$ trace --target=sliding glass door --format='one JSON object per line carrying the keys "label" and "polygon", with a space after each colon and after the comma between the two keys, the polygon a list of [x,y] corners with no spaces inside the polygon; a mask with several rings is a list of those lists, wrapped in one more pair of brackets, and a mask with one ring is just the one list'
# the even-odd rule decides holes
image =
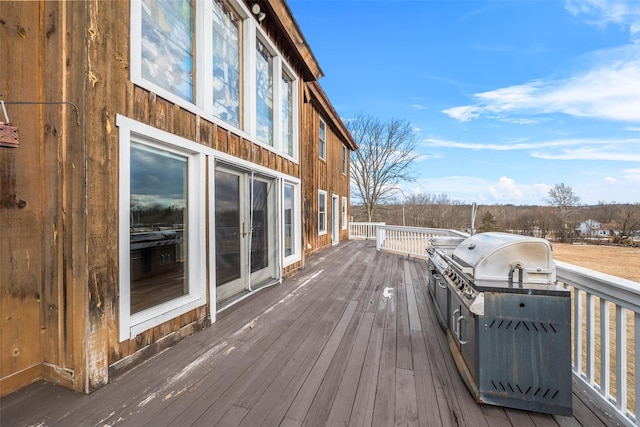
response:
{"label": "sliding glass door", "polygon": [[253,172],[239,169],[224,165],[217,165],[215,172],[215,228],[216,290],[218,303],[244,294],[274,280],[277,276],[277,237],[276,180],[270,177],[262,176]]}

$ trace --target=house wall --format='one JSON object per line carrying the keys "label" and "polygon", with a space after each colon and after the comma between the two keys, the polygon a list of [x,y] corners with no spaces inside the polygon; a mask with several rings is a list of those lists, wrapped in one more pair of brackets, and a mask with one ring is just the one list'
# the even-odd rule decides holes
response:
{"label": "house wall", "polygon": [[[234,131],[183,108],[135,84],[130,80],[130,4],[129,0],[85,1],[0,2],[0,96],[5,101],[71,102],[78,107],[78,117],[71,104],[25,105],[6,105],[12,122],[20,128],[21,143],[18,148],[0,148],[0,273],[2,317],[0,327],[0,391],[4,395],[42,378],[86,393],[105,385],[112,376],[211,322],[211,294],[207,303],[121,342],[119,335],[119,170],[119,134],[116,120],[119,115],[265,168],[302,180],[301,200],[308,194],[316,204],[315,227],[317,231],[317,188],[327,189],[329,207],[331,192],[348,196],[348,180],[335,171],[340,171],[341,139],[334,117],[309,97],[306,80],[322,75],[309,50],[295,51],[283,31],[295,42],[300,36],[292,20],[277,21],[273,13],[286,14],[288,9],[282,0],[263,4],[271,16],[260,24],[298,76],[298,90],[300,149],[297,163],[250,141]],[[286,277],[304,266],[305,255],[331,245],[331,233],[319,239],[317,233],[305,234],[306,221],[302,212],[302,259],[282,269]],[[327,162],[317,162],[317,117],[322,114],[327,125]]]}
{"label": "house wall", "polygon": [[[304,123],[302,140],[305,147],[304,155],[301,159],[301,168],[303,173],[310,178],[303,181],[303,202],[308,204],[308,213],[303,206],[304,251],[308,256],[332,245],[332,230],[334,226],[339,227],[339,240],[348,240],[348,227],[343,230],[340,214],[338,224],[333,223],[331,200],[332,194],[338,194],[340,209],[342,202],[342,197],[347,197],[349,207],[349,191],[350,187],[349,176],[349,155],[347,155],[347,174],[342,174],[342,147],[347,145],[339,130],[330,119],[317,95],[313,90],[307,90],[310,98],[305,104],[303,113]],[[327,233],[319,236],[318,227],[318,215],[319,207],[318,196],[319,190],[327,191]],[[319,153],[319,134],[320,118],[326,123],[326,160],[321,159]],[[352,149],[348,148],[347,153]]]}
{"label": "house wall", "polygon": [[[0,148],[0,338],[0,393],[4,395],[42,377],[69,386],[83,381],[82,371],[76,368],[84,363],[82,352],[85,337],[74,333],[85,321],[87,258],[84,241],[85,207],[84,135],[86,106],[84,95],[86,52],[84,45],[84,4],[80,2],[0,2],[0,98],[7,102],[6,106],[11,122],[20,129],[20,145],[16,148]],[[15,102],[47,102],[53,104],[12,104]],[[73,102],[78,108],[78,117],[75,108],[61,101]]]}

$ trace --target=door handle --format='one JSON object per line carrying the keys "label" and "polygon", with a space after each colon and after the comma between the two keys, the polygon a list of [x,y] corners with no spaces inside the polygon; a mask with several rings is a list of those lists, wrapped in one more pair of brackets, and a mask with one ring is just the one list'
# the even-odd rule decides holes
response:
{"label": "door handle", "polygon": [[466,320],[464,316],[463,317],[462,315],[457,318],[458,328],[458,343],[459,341],[460,345],[464,345],[468,343],[468,341],[466,340],[462,340],[462,336],[460,324],[462,320]]}

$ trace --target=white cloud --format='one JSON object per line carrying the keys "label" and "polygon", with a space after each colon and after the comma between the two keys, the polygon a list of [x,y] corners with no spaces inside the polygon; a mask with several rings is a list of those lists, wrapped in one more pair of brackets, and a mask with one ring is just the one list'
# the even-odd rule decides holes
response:
{"label": "white cloud", "polygon": [[482,108],[473,106],[463,106],[459,107],[454,107],[449,109],[443,110],[441,112],[457,120],[464,122],[480,117],[480,113],[482,110]]}
{"label": "white cloud", "polygon": [[567,148],[563,149],[558,152],[533,152],[531,157],[550,160],[599,160],[633,162],[640,162],[640,153],[638,153],[638,148],[634,148],[633,152],[621,150],[615,145],[603,145],[601,146],[584,146],[573,148]]}
{"label": "white cloud", "polygon": [[640,5],[637,1],[621,0],[566,0],[566,9],[572,14],[576,16],[581,15],[586,15],[588,23],[601,27],[606,27],[609,23],[623,27],[628,27],[631,36],[634,37],[640,33]]}
{"label": "white cloud", "polygon": [[426,108],[423,105],[415,104],[411,106],[413,107],[413,108],[417,110],[423,110]]}
{"label": "white cloud", "polygon": [[616,178],[607,176],[607,177],[604,178],[604,181],[608,183],[615,183],[617,182]]}
{"label": "white cloud", "polygon": [[489,192],[493,195],[495,199],[523,200],[524,196],[523,191],[516,186],[515,180],[507,177],[502,176],[498,181],[497,185],[492,185],[488,187]]}
{"label": "white cloud", "polygon": [[554,140],[535,142],[518,141],[499,144],[495,143],[482,143],[450,141],[432,138],[422,140],[430,147],[450,148],[459,149],[497,151],[531,150],[531,157],[554,160],[606,160],[629,161],[640,161],[640,139],[636,138],[620,139],[591,139],[587,138],[577,139]]}
{"label": "white cloud", "polygon": [[[592,118],[617,121],[640,122],[640,85],[637,80],[640,73],[640,43],[614,49],[594,53],[595,64],[591,68],[566,79],[544,81],[538,80],[527,83],[474,94],[476,104],[450,108],[440,111],[452,118],[464,122],[484,116],[488,118],[497,118],[501,120],[508,120],[510,115],[542,115],[559,113],[577,117]],[[510,120],[527,124],[530,117]]]}
{"label": "white cloud", "polygon": [[631,181],[635,182],[636,181],[640,182],[640,168],[636,169],[627,169],[623,170],[624,174],[624,177],[626,181]]}
{"label": "white cloud", "polygon": [[548,193],[550,186],[543,183],[521,185],[517,183],[515,179],[503,176],[496,181],[492,181],[481,177],[473,176],[448,176],[444,177],[422,179],[414,186],[404,190],[408,193],[446,194],[450,199],[466,203],[477,202],[485,204],[507,204],[536,205],[541,204]]}

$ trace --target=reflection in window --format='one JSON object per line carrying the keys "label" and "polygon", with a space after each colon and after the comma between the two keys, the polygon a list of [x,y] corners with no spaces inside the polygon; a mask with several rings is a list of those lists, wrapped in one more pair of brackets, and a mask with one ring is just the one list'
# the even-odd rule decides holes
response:
{"label": "reflection in window", "polygon": [[342,230],[347,229],[347,219],[348,221],[347,214],[347,199],[346,197],[342,197]]}
{"label": "reflection in window", "polygon": [[319,125],[319,157],[322,159],[326,159],[326,126],[325,122],[321,119],[320,118]]}
{"label": "reflection in window", "polygon": [[259,180],[254,180],[252,186],[252,202],[251,225],[252,234],[251,235],[251,273],[255,272],[268,266],[268,235],[268,193],[269,189],[266,182]]}
{"label": "reflection in window", "polygon": [[142,77],[188,101],[193,102],[193,38],[194,30],[193,19],[194,7],[193,0],[142,0],[141,69]]}
{"label": "reflection in window", "polygon": [[294,254],[294,246],[293,244],[294,240],[293,225],[294,227],[293,218],[293,186],[285,183],[284,188],[284,256],[286,257]]}
{"label": "reflection in window", "polygon": [[256,135],[258,140],[273,147],[273,58],[263,43],[257,40],[256,46]]}
{"label": "reflection in window", "polygon": [[215,224],[216,270],[216,286],[220,286],[241,277],[241,239],[240,198],[240,179],[238,175],[216,170],[215,175]]}
{"label": "reflection in window", "polygon": [[283,75],[282,82],[282,87],[281,91],[282,95],[282,148],[284,153],[288,155],[293,156],[293,99],[293,81],[285,75]]}
{"label": "reflection in window", "polygon": [[318,229],[320,234],[323,234],[327,232],[327,196],[326,192],[320,192],[318,200],[319,207],[318,208]]}
{"label": "reflection in window", "polygon": [[215,0],[213,7],[213,89],[213,113],[218,117],[235,126],[239,126],[240,104],[240,22],[235,12],[228,7],[226,3],[220,0]]}
{"label": "reflection in window", "polygon": [[187,249],[187,174],[188,158],[140,144],[132,143],[130,153],[130,225],[130,271],[131,313],[135,313],[184,295],[188,293],[188,284],[185,272],[188,259]]}

